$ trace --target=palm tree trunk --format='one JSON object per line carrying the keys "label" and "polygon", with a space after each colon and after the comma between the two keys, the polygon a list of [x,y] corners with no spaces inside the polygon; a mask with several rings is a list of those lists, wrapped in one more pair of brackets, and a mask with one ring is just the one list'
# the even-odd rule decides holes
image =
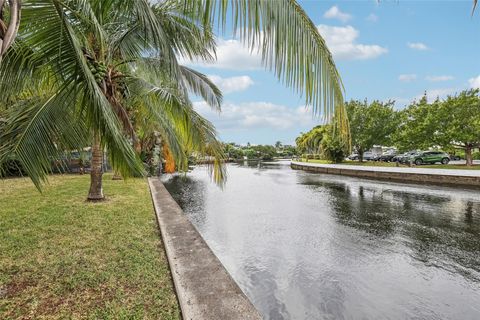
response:
{"label": "palm tree trunk", "polygon": [[15,39],[17,35],[20,23],[21,9],[21,0],[11,0],[7,4],[5,0],[0,0],[0,18],[3,18],[3,14],[4,4],[5,6],[9,5],[10,9],[10,19],[8,27],[5,22],[0,19],[0,63],[3,56],[12,44]]}
{"label": "palm tree trunk", "polygon": [[91,173],[90,189],[87,200],[94,201],[102,200],[104,199],[102,183],[103,169],[102,170],[103,160],[103,151],[101,145],[99,134],[95,133],[94,137],[94,141],[92,147]]}

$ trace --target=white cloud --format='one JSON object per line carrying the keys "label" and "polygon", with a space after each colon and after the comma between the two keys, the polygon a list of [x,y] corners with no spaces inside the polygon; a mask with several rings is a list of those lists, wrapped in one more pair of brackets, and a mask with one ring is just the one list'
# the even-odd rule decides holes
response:
{"label": "white cloud", "polygon": [[440,82],[453,80],[454,78],[453,76],[445,75],[442,75],[438,76],[428,76],[425,78],[427,81],[436,82]]}
{"label": "white cloud", "polygon": [[351,15],[343,12],[336,6],[332,6],[331,8],[324,13],[324,18],[331,19],[337,19],[344,23],[350,20],[352,17]]}
{"label": "white cloud", "polygon": [[356,40],[359,36],[359,31],[352,26],[338,27],[323,25],[316,26],[320,33],[325,40],[330,50],[335,57],[335,58],[349,60],[359,60],[372,59],[388,52],[388,49],[385,48],[378,45],[368,45],[356,43]]}
{"label": "white cloud", "polygon": [[403,82],[409,82],[413,81],[417,79],[417,75],[415,74],[401,74],[400,76],[399,74],[398,80],[399,80]]}
{"label": "white cloud", "polygon": [[419,42],[411,43],[413,42],[408,42],[407,45],[410,48],[414,50],[423,51],[429,50],[429,48],[426,44]]}
{"label": "white cloud", "polygon": [[235,92],[243,91],[247,89],[255,83],[249,76],[239,76],[235,77],[223,78],[217,75],[209,75],[208,77],[221,89],[224,94]]}
{"label": "white cloud", "polygon": [[[316,26],[324,39],[325,39],[330,50],[335,57],[339,59],[356,60],[372,59],[388,52],[388,49],[377,45],[368,45],[355,43],[359,35],[359,31],[352,26],[338,27],[323,25]],[[207,63],[202,61],[189,61],[184,59],[180,59],[181,64],[212,68],[242,71],[247,71],[263,69],[261,54],[257,49],[251,50],[244,46],[240,40],[231,39],[227,40],[223,39],[218,39],[216,51],[217,60],[211,63]]]}
{"label": "white cloud", "polygon": [[194,105],[195,109],[213,123],[220,132],[227,130],[237,130],[241,129],[245,130],[262,129],[284,130],[294,128],[301,126],[315,126],[319,121],[313,117],[311,110],[304,107],[290,108],[286,106],[273,104],[266,102],[253,102],[236,104],[234,103],[225,103],[222,107],[222,112],[218,113],[210,108],[205,102],[196,102]]}
{"label": "white cloud", "polygon": [[212,63],[207,63],[198,61],[194,62],[186,61],[181,61],[181,63],[191,65],[214,68],[234,70],[251,70],[262,69],[261,54],[256,50],[252,51],[245,47],[241,41],[232,39],[229,40],[219,39],[217,43],[216,53],[217,57],[216,61]]}
{"label": "white cloud", "polygon": [[378,16],[372,13],[368,16],[367,16],[366,20],[370,22],[377,22],[378,20]]}
{"label": "white cloud", "polygon": [[476,89],[476,88],[480,89],[480,74],[479,76],[469,79],[469,83],[471,87],[472,88]]}

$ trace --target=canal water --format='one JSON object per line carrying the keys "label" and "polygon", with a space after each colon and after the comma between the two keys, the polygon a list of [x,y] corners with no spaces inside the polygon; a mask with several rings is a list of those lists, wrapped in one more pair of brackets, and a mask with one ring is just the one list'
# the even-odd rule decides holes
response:
{"label": "canal water", "polygon": [[480,319],[480,192],[475,190],[385,182],[330,175],[315,174],[291,170],[287,162],[228,165],[228,182],[223,190],[211,183],[205,168],[198,167],[186,176],[172,176],[166,179],[166,186],[231,275],[266,319]]}

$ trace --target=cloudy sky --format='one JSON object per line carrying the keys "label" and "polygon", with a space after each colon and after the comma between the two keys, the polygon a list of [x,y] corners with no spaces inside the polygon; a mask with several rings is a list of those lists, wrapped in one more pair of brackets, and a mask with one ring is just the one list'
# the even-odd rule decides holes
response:
{"label": "cloudy sky", "polygon": [[[324,1],[299,1],[318,28],[332,52],[346,88],[346,99],[395,100],[397,108],[402,108],[412,100],[421,96],[426,91],[429,98],[441,97],[472,87],[480,87],[480,10],[474,17],[470,17],[472,1],[404,1]],[[218,36],[217,64],[188,63],[208,76],[223,90],[225,103],[220,114],[210,110],[205,104],[199,101],[195,102],[196,109],[214,123],[222,140],[229,142],[260,144],[272,144],[279,140],[289,145],[300,132],[308,130],[319,122],[304,105],[302,98],[280,84],[271,73],[263,71],[260,56],[250,54],[239,41],[230,37],[228,33]]]}

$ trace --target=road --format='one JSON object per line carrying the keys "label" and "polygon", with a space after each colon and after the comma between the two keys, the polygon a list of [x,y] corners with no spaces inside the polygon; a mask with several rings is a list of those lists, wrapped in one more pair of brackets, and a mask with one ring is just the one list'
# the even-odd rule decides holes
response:
{"label": "road", "polygon": [[[390,172],[401,173],[428,174],[440,175],[449,176],[459,176],[480,177],[480,170],[446,169],[422,168],[421,166],[413,167],[385,167],[363,166],[350,165],[338,164],[325,164],[306,162],[301,162],[291,161],[297,164],[315,167],[321,167],[334,168],[355,170],[364,171]],[[464,164],[464,161],[452,161],[451,164]],[[476,164],[480,163],[480,161],[475,161]]]}

